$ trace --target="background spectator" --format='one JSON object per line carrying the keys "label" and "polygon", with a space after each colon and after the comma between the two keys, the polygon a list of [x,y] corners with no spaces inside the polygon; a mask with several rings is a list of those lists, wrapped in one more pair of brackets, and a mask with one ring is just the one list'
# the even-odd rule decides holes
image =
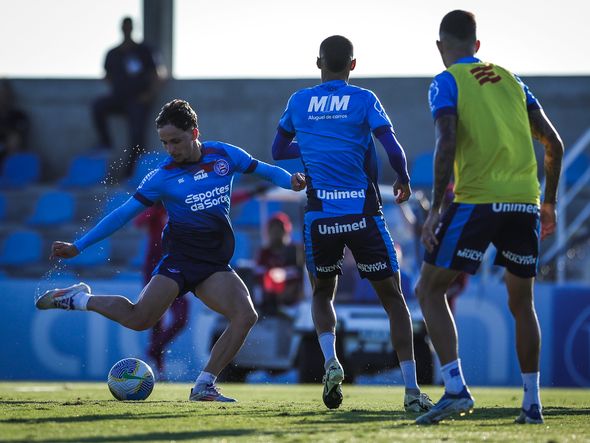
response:
{"label": "background spectator", "polygon": [[27,146],[27,139],[29,128],[29,117],[21,110],[16,106],[14,92],[11,84],[8,79],[0,79],[0,165],[8,155],[24,150]]}
{"label": "background spectator", "polygon": [[104,65],[106,76],[110,91],[107,95],[99,97],[93,103],[93,116],[95,127],[99,137],[100,149],[112,149],[113,145],[107,125],[107,118],[113,114],[121,114],[127,119],[129,142],[129,156],[125,171],[125,176],[130,176],[133,170],[134,162],[145,147],[145,139],[147,119],[149,111],[165,73],[165,68],[158,62],[158,58],[153,50],[143,43],[137,43],[132,38],[133,23],[131,18],[125,17],[122,22],[123,42],[107,53]]}

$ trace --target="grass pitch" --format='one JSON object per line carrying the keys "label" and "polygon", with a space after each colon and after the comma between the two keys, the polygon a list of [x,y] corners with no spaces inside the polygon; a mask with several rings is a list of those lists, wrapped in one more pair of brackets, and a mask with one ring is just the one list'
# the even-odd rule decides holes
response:
{"label": "grass pitch", "polygon": [[[120,402],[113,399],[105,383],[0,383],[0,442],[122,442],[129,441],[288,442],[318,442],[467,441],[534,441],[543,442],[590,441],[590,390],[546,389],[542,391],[546,423],[542,425],[513,425],[521,397],[520,389],[472,388],[477,410],[471,415],[432,426],[415,426],[412,416],[403,412],[403,391],[400,387],[344,386],[345,399],[339,410],[326,410],[321,400],[322,385],[223,385],[225,394],[239,398],[239,403],[232,404],[187,402],[190,385],[158,383],[149,399],[142,402]],[[442,393],[441,388],[426,387],[425,391],[436,401]]]}

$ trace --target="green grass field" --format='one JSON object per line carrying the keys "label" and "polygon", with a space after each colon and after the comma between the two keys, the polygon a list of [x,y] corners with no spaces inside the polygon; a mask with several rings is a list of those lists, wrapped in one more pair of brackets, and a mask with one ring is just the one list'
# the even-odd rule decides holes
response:
{"label": "green grass field", "polygon": [[[240,403],[232,404],[187,402],[190,385],[158,383],[148,401],[140,402],[120,402],[113,399],[105,383],[0,383],[0,442],[42,441],[47,442],[194,441],[262,442],[271,441],[287,442],[346,441],[368,442],[415,441],[536,441],[543,442],[590,441],[590,390],[546,389],[542,391],[546,423],[542,425],[517,425],[512,423],[520,401],[520,389],[472,388],[477,407],[472,415],[427,427],[413,425],[413,417],[405,414],[402,407],[402,389],[398,387],[344,386],[345,401],[339,410],[326,410],[321,400],[321,386],[300,385],[223,385],[224,393],[238,398]],[[436,400],[442,392],[441,387],[425,389]]]}

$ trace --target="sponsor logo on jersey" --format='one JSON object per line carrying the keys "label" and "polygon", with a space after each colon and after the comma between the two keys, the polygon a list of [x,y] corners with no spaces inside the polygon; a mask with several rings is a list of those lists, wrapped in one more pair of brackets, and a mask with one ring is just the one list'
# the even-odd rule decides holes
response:
{"label": "sponsor logo on jersey", "polygon": [[220,176],[224,176],[228,174],[230,170],[229,164],[226,160],[222,159],[218,159],[215,163],[214,166],[214,170],[216,174]]}
{"label": "sponsor logo on jersey", "polygon": [[181,184],[185,182],[185,179],[182,177],[178,179],[178,183]]}
{"label": "sponsor logo on jersey", "polygon": [[376,263],[367,264],[361,263],[357,263],[357,267],[359,270],[367,273],[376,272],[387,269],[387,265],[386,262],[378,262]]}
{"label": "sponsor logo on jersey", "polygon": [[483,252],[477,250],[464,248],[464,249],[458,251],[456,255],[459,257],[467,259],[474,261],[480,262],[483,260],[484,254]]}
{"label": "sponsor logo on jersey", "polygon": [[192,211],[198,211],[211,208],[223,204],[230,204],[230,198],[229,194],[230,186],[228,183],[227,185],[218,187],[208,191],[195,194],[190,194],[186,196],[185,203],[189,205]]}
{"label": "sponsor logo on jersey", "polygon": [[539,212],[539,207],[535,204],[513,203],[492,203],[492,210],[495,212],[511,212],[528,213],[535,214]]}
{"label": "sponsor logo on jersey", "polygon": [[339,260],[336,264],[332,265],[324,266],[316,266],[316,271],[318,272],[327,273],[334,272],[341,268],[343,261],[344,260]]}
{"label": "sponsor logo on jersey", "polygon": [[339,96],[333,95],[328,96],[312,96],[309,103],[308,108],[308,113],[328,112],[341,111],[347,111],[350,99],[350,95]]}
{"label": "sponsor logo on jersey", "polygon": [[201,169],[193,175],[194,180],[197,181],[204,179],[208,177],[208,173]]}
{"label": "sponsor logo on jersey", "polygon": [[514,253],[510,251],[502,251],[503,257],[512,262],[521,265],[536,265],[536,259],[533,255],[529,255],[525,256]]}
{"label": "sponsor logo on jersey", "polygon": [[140,183],[138,187],[140,188],[156,174],[157,170],[156,168],[155,170],[153,170],[146,175]]}
{"label": "sponsor logo on jersey", "polygon": [[346,199],[361,198],[365,198],[365,189],[351,191],[347,191],[335,190],[331,191],[318,189],[316,193],[317,198],[324,200],[337,200]]}
{"label": "sponsor logo on jersey", "polygon": [[359,222],[344,224],[337,223],[329,224],[318,224],[318,230],[321,235],[329,235],[345,233],[350,232],[357,231],[367,228],[367,223],[366,218],[363,217]]}

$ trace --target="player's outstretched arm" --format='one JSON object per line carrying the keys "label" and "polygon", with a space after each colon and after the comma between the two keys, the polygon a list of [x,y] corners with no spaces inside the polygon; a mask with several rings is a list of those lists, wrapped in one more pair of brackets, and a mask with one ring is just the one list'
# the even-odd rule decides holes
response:
{"label": "player's outstretched arm", "polygon": [[253,172],[254,174],[279,186],[285,189],[291,189],[295,191],[299,191],[305,188],[306,185],[305,178],[302,173],[296,173],[292,175],[287,171],[280,167],[268,164],[259,160]]}
{"label": "player's outstretched arm", "polygon": [[422,241],[427,250],[431,251],[438,242],[435,235],[435,230],[439,221],[441,208],[445,191],[452,175],[456,146],[456,134],[457,116],[452,114],[446,114],[437,118],[435,122],[435,138],[436,140],[434,162],[434,178],[431,208],[424,223],[422,233]]}
{"label": "player's outstretched arm", "polygon": [[50,258],[70,258],[74,257],[88,247],[100,241],[114,233],[129,221],[144,210],[145,206],[133,197],[131,197],[123,204],[105,217],[81,238],[72,243],[57,241],[52,244],[51,253]]}
{"label": "player's outstretched arm", "polygon": [[558,133],[545,114],[542,109],[534,109],[529,111],[529,119],[531,130],[533,137],[542,143],[545,149],[544,162],[544,167],[546,182],[543,201],[541,208],[541,240],[554,233],[556,226],[556,217],[555,206],[557,198],[557,192],[564,148],[563,143]]}

